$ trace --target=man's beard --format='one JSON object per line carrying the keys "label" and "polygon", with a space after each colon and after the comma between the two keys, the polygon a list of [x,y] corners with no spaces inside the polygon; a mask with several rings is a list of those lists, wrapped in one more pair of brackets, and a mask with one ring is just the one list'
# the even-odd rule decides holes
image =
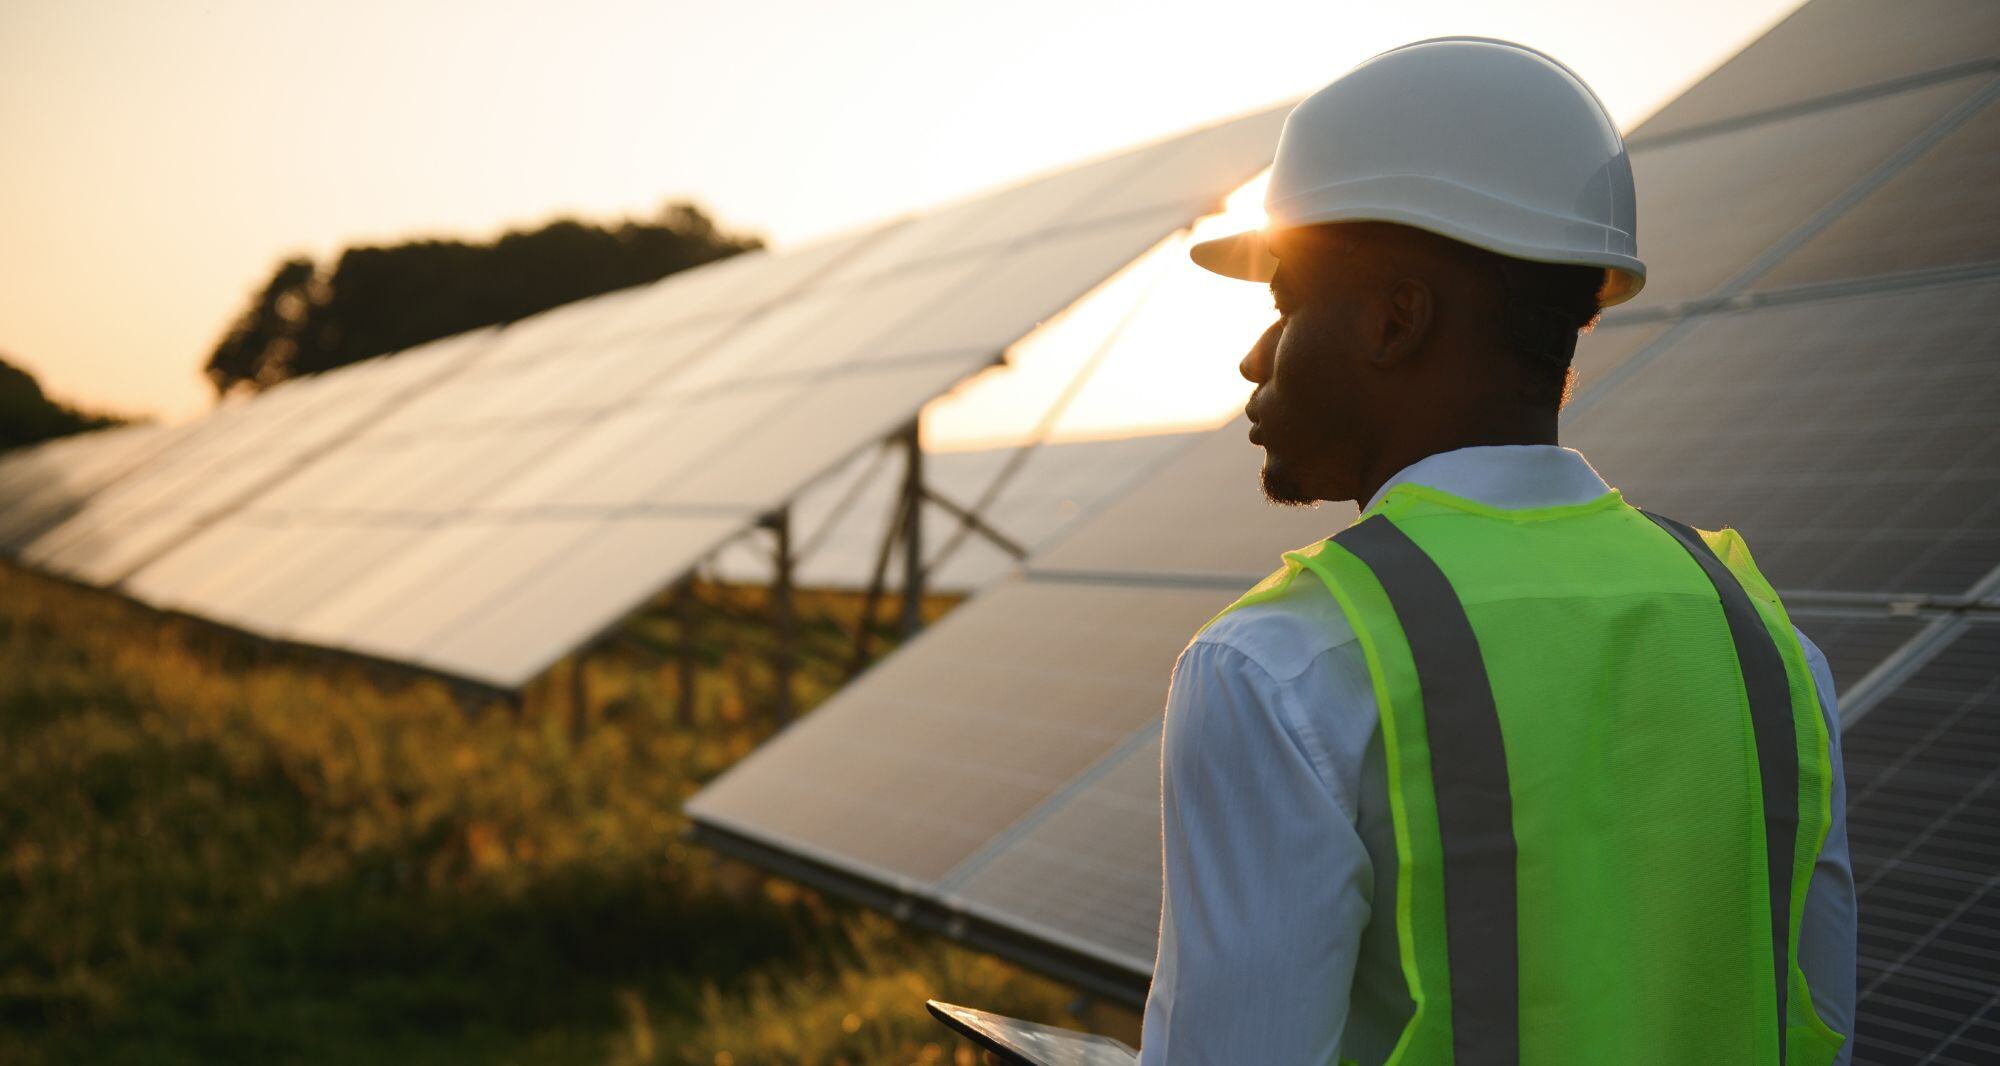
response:
{"label": "man's beard", "polygon": [[1318,502],[1301,487],[1291,475],[1285,465],[1267,452],[1266,459],[1261,472],[1262,493],[1270,503],[1282,506],[1309,506]]}

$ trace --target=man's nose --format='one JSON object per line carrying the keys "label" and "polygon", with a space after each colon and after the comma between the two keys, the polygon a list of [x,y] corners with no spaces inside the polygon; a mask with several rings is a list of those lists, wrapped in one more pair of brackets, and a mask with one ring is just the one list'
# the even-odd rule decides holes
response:
{"label": "man's nose", "polygon": [[1270,326],[1253,345],[1239,365],[1239,372],[1247,381],[1261,385],[1269,379],[1277,339],[1282,329],[1283,323],[1282,319]]}

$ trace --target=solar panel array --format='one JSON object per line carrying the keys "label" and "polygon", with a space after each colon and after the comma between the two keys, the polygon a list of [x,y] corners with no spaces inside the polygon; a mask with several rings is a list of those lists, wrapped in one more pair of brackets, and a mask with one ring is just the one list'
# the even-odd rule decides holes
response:
{"label": "solar panel array", "polygon": [[182,429],[101,435],[30,451],[0,462],[0,523],[7,551],[28,565],[272,638],[404,663],[496,687],[514,689],[604,630],[730,539],[875,442],[912,423],[920,410],[1199,215],[1269,164],[1283,109],[1206,128],[896,223],[789,253],[748,253],[635,288],[276,388]]}
{"label": "solar panel array", "polygon": [[[1829,655],[1842,696],[1854,855],[1861,906],[1858,1063],[2000,1062],[2000,223],[2000,4],[1950,0],[1884,6],[1857,0],[1814,0],[1632,134],[1649,283],[1639,300],[1612,313],[1579,350],[1580,387],[1563,432],[1632,501],[1704,526],[1738,526],[1802,627]],[[1275,510],[1256,498],[1257,457],[1234,426],[1203,440],[1032,559],[1021,578],[988,590],[694,798],[687,809],[714,843],[1134,1003],[1144,994],[1159,919],[1159,715],[1172,659],[1198,625],[1290,548],[1338,530],[1351,509]]]}

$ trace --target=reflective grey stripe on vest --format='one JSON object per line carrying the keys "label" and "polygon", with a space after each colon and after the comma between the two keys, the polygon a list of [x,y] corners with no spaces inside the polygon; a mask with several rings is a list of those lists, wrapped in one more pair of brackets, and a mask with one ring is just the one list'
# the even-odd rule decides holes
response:
{"label": "reflective grey stripe on vest", "polygon": [[1459,597],[1436,563],[1388,519],[1376,514],[1330,539],[1368,566],[1385,593],[1406,638],[1420,685],[1443,858],[1442,874],[1455,1066],[1514,1066],[1519,1060],[1518,1017],[1518,948],[1516,854],[1507,766],[1494,698],[1477,641]]}
{"label": "reflective grey stripe on vest", "polygon": [[1747,695],[1758,762],[1765,823],[1772,949],[1776,995],[1778,1060],[1783,1063],[1787,1018],[1789,922],[1794,852],[1798,829],[1799,770],[1789,682],[1782,654],[1739,581],[1702,538],[1690,527],[1650,512],[1643,512],[1682,545],[1694,558],[1716,590],[1736,650]]}

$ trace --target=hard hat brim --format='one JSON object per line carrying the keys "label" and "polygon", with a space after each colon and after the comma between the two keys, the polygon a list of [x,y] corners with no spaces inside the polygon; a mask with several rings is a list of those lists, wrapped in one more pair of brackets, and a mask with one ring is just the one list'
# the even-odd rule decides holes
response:
{"label": "hard hat brim", "polygon": [[[1270,251],[1268,231],[1252,230],[1196,243],[1190,249],[1190,257],[1197,265],[1219,275],[1245,281],[1267,283],[1274,277],[1278,260]],[[1544,262],[1566,262],[1604,267],[1607,272],[1607,281],[1598,301],[1600,308],[1608,308],[1631,299],[1642,289],[1646,278],[1643,263],[1629,257],[1615,255],[1560,257],[1538,253],[1540,249],[1489,248],[1504,255]],[[1385,218],[1381,220],[1411,225],[1470,243],[1478,243],[1438,225],[1425,225],[1403,218]]]}
{"label": "hard hat brim", "polygon": [[1190,258],[1198,265],[1214,273],[1239,280],[1266,283],[1274,277],[1278,260],[1271,254],[1263,230],[1253,230],[1200,242],[1190,248]]}

